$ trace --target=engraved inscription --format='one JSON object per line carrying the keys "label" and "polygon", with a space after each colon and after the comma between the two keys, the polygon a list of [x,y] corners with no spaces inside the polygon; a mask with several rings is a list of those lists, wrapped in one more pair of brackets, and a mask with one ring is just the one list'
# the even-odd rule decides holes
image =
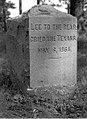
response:
{"label": "engraved inscription", "polygon": [[60,16],[55,16],[39,15],[37,16],[30,16],[29,21],[29,32],[30,58],[30,74],[31,80],[30,80],[32,88],[33,87],[40,86],[42,85],[41,83],[45,84],[43,85],[45,86],[51,86],[55,85],[68,86],[74,85],[76,81],[76,70],[77,52],[77,22],[76,18],[72,17],[69,16],[69,18],[64,16],[58,17]]}
{"label": "engraved inscription", "polygon": [[39,30],[37,31],[44,30],[77,30],[77,25],[75,24],[47,24],[35,23],[36,24],[32,23],[30,25],[30,29],[33,30],[37,30],[35,31]]}

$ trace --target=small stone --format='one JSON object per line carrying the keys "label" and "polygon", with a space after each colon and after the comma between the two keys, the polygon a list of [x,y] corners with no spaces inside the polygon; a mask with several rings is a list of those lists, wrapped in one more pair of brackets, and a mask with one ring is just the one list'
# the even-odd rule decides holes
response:
{"label": "small stone", "polygon": [[18,102],[23,100],[22,96],[20,94],[16,94],[15,96],[14,94],[13,101],[18,103]]}

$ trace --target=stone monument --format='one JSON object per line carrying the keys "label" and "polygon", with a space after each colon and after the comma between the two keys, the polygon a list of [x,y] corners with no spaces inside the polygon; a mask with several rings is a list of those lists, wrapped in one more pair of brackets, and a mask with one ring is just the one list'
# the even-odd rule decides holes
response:
{"label": "stone monument", "polygon": [[75,86],[77,78],[77,19],[74,17],[70,15],[59,11],[49,5],[40,5],[32,8],[29,13],[29,38],[30,58],[30,83],[31,87],[46,86],[58,86],[56,85],[72,87]]}

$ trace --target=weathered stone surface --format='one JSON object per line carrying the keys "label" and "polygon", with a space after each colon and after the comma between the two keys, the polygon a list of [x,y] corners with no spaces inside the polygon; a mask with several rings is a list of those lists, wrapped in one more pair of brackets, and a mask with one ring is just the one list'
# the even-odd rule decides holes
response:
{"label": "weathered stone surface", "polygon": [[0,32],[0,74],[2,72],[3,68],[2,69],[3,63],[4,65],[7,61],[6,56],[6,35],[5,34]]}
{"label": "weathered stone surface", "polygon": [[6,35],[2,33],[0,33],[0,56],[4,56],[6,53]]}
{"label": "weathered stone surface", "polygon": [[[31,17],[35,18],[38,24],[41,21],[37,18],[43,16],[45,16],[40,20],[42,20],[42,24],[46,23],[47,24],[53,25],[54,24],[60,24],[65,21],[63,19],[61,22],[61,18],[66,18],[66,21],[64,22],[67,22],[67,18],[68,16],[70,21],[74,23],[74,21],[76,21],[75,17],[73,22],[73,20],[71,20],[73,17],[67,14],[62,13],[53,8],[54,7],[48,6],[35,6],[27,12],[20,16],[13,19],[8,20],[8,25],[7,38],[6,42],[7,46],[7,54],[8,58],[10,61],[20,80],[24,82],[28,82],[29,83],[29,63],[29,36],[31,32],[31,30],[29,34],[28,27],[29,29],[29,18],[31,19],[32,19]],[[44,75],[46,76],[46,73],[47,71],[51,74],[55,75],[53,72],[53,71],[57,73],[56,74],[58,73],[56,69],[54,67],[62,65],[62,68],[64,68],[66,67],[62,64],[65,63],[64,57],[62,63],[57,63],[62,61],[60,59],[56,59],[58,57],[60,57],[61,53],[65,58],[64,54],[66,54],[72,56],[72,53],[74,53],[70,51],[70,54],[68,50],[70,49],[67,47],[66,46],[67,42],[64,46],[62,43],[64,41],[58,41],[58,44],[54,41],[53,40],[51,45],[51,41],[49,45],[48,44],[48,43],[45,45],[51,47],[52,44],[54,48],[53,50],[53,53],[51,53],[52,49],[50,51],[50,55],[47,54],[45,55],[42,55],[43,59],[43,61],[46,64],[42,63],[40,67],[44,68],[45,67],[44,71],[45,69]],[[61,33],[62,30],[59,29],[55,30],[56,27],[54,26],[53,32],[52,29],[48,30],[44,30],[44,34],[45,36],[51,32],[52,34],[50,35],[54,36],[52,35],[56,36],[58,31],[60,33]],[[74,35],[74,31],[73,29],[71,34],[70,30],[67,30],[66,29],[66,33],[61,34],[62,35],[67,35],[67,32],[68,31],[69,33],[69,35]],[[71,41],[71,43],[67,45],[70,46],[72,50],[74,46],[76,45],[76,43],[74,44],[75,41]],[[60,50],[65,50],[64,52],[60,52],[59,54],[59,49],[59,44],[61,44],[61,47],[66,47]],[[40,76],[43,77],[45,78],[43,79],[45,80],[42,80],[43,78],[41,78],[42,81],[40,82],[42,82],[41,85],[44,85],[43,81],[44,81],[45,81],[45,85],[46,84],[45,77],[44,76]],[[46,42],[47,42],[49,41],[46,41],[44,44],[44,46],[40,41],[41,48],[42,46],[44,47]],[[48,60],[49,57],[53,57],[54,59],[50,59],[50,63]],[[54,18],[56,16],[55,20],[50,20],[50,18]],[[71,57],[70,62],[74,62],[72,58]],[[51,82],[56,82],[56,81],[58,77],[54,76],[56,77],[56,80],[55,80]],[[69,66],[67,70],[67,68],[64,70],[69,71]],[[66,65],[71,66],[71,64],[67,64],[66,62]],[[57,18],[57,16],[60,20],[58,22]],[[54,40],[59,37],[61,36],[57,36]],[[47,70],[49,69],[51,69],[51,72]],[[42,57],[41,56],[40,54],[38,58]],[[49,16],[49,19],[45,17]],[[41,37],[43,32],[43,30],[41,33]],[[36,53],[34,57],[36,57],[37,54]],[[66,59],[68,62],[70,61],[66,58]],[[40,63],[42,59],[40,60],[38,60],[38,62],[40,61]],[[27,74],[28,78],[25,78]],[[46,56],[47,59],[45,60],[45,56]],[[67,79],[66,81],[64,77],[65,82],[67,82]],[[71,79],[68,79],[68,83],[70,80]],[[46,18],[44,22],[44,19],[44,17]],[[58,53],[56,53],[56,50],[58,51]],[[43,70],[41,71],[41,68],[40,69],[41,73]],[[73,77],[72,75],[69,77]],[[43,49],[44,50],[42,52],[46,51]],[[57,20],[56,21],[56,22],[53,21]],[[39,35],[38,33],[37,37]],[[74,73],[75,72],[71,73],[74,74]],[[33,33],[35,34],[34,31]],[[75,65],[74,63],[74,65],[73,68]],[[48,66],[50,65],[51,67]],[[68,77],[68,72],[67,75]],[[36,82],[36,77],[35,80]],[[29,13],[29,17],[28,16]],[[54,60],[56,61],[53,61]],[[36,66],[37,68],[37,65]],[[72,68],[71,69],[72,71]]]}
{"label": "weathered stone surface", "polygon": [[[17,76],[20,80],[21,81],[27,85],[29,81],[29,33],[28,28],[29,24],[28,21],[28,17],[24,15],[17,17],[13,19],[9,19],[7,25],[8,29],[7,34],[6,44],[7,52],[7,57],[12,66],[15,71],[17,75]],[[26,77],[28,77],[28,81],[27,79]]]}
{"label": "weathered stone surface", "polygon": [[42,6],[33,7],[30,11],[29,14],[29,33],[30,51],[30,79],[31,85],[32,87],[43,86],[50,86],[54,85],[69,86],[74,86],[76,83],[76,74],[77,66],[76,68],[77,62],[77,22],[76,18],[72,16],[61,12],[57,10],[50,6],[44,5]]}

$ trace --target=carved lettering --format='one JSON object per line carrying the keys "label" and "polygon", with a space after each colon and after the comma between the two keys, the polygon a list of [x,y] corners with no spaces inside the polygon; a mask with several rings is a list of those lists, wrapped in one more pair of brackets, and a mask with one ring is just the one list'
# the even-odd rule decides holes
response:
{"label": "carved lettering", "polygon": [[[31,36],[30,39],[31,42],[45,42],[50,41],[48,42],[61,41],[72,41],[76,40],[76,36],[66,36],[59,35],[55,36]],[[57,38],[56,39],[56,37],[57,37]]]}
{"label": "carved lettering", "polygon": [[50,24],[44,24],[45,31],[46,30],[50,30]]}
{"label": "carved lettering", "polygon": [[31,30],[37,30],[35,31],[40,30],[38,31],[45,30],[77,30],[77,25],[75,24],[44,24],[36,23],[38,24],[31,23],[30,26]]}
{"label": "carved lettering", "polygon": [[62,30],[62,24],[53,24],[53,30]]}
{"label": "carved lettering", "polygon": [[77,26],[74,24],[63,24],[63,29],[66,30],[77,30]]}
{"label": "carved lettering", "polygon": [[64,52],[71,51],[70,47],[59,47],[59,51],[62,52]]}
{"label": "carved lettering", "polygon": [[35,24],[31,23],[31,30],[42,30],[42,24]]}
{"label": "carved lettering", "polygon": [[49,53],[49,48],[45,47],[40,47],[42,48],[38,48],[38,53]]}
{"label": "carved lettering", "polygon": [[67,36],[57,35],[57,40],[60,41],[69,41],[76,40],[76,36]]}
{"label": "carved lettering", "polygon": [[53,42],[51,41],[56,41],[56,37],[54,36],[31,36],[30,39],[31,42],[39,42],[50,41]]}

